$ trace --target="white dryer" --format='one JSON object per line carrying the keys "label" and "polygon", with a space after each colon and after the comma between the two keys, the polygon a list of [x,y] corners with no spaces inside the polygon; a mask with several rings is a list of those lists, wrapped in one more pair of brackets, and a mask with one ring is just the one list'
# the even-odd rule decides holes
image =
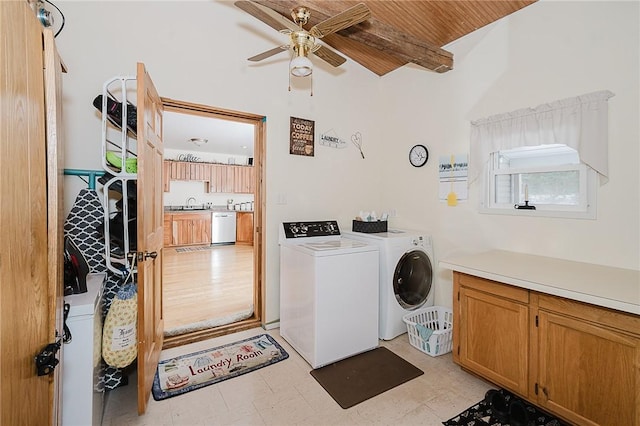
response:
{"label": "white dryer", "polygon": [[376,243],[379,247],[380,260],[379,265],[380,270],[379,313],[379,338],[383,340],[390,340],[402,334],[407,332],[406,324],[401,320],[403,316],[417,309],[434,305],[434,260],[431,236],[427,235],[423,232],[410,230],[389,230],[388,232],[380,233],[343,232],[343,236],[358,240]]}

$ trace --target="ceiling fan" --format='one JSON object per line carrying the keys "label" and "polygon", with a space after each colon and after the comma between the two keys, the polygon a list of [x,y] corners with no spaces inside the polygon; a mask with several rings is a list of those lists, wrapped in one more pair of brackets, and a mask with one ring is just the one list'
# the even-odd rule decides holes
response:
{"label": "ceiling fan", "polygon": [[362,3],[358,4],[319,23],[307,31],[303,28],[308,22],[311,12],[308,8],[300,5],[291,11],[293,22],[273,10],[256,2],[242,0],[234,2],[236,6],[282,33],[289,35],[289,43],[269,50],[249,58],[250,61],[260,61],[283,51],[291,51],[292,57],[290,64],[291,75],[302,77],[309,76],[312,72],[312,64],[308,56],[312,53],[334,67],[339,66],[347,60],[326,46],[317,43],[318,39],[357,24],[371,17],[371,13],[368,7]]}

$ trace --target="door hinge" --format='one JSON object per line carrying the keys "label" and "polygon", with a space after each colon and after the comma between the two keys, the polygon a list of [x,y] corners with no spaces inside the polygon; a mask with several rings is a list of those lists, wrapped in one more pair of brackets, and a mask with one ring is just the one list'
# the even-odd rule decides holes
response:
{"label": "door hinge", "polygon": [[537,314],[535,317],[535,326],[538,327],[539,323],[539,318]]}
{"label": "door hinge", "polygon": [[538,383],[535,383],[534,390],[534,392],[537,396],[538,394]]}
{"label": "door hinge", "polygon": [[458,290],[457,295],[457,300],[460,301],[460,293]]}
{"label": "door hinge", "polygon": [[458,344],[457,349],[457,355],[460,355],[460,347]]}

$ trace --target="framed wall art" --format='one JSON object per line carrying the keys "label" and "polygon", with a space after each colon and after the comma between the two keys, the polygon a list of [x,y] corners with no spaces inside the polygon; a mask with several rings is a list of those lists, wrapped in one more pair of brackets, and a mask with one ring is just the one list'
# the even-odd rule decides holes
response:
{"label": "framed wall art", "polygon": [[290,117],[290,154],[306,156],[314,156],[314,134],[315,121],[294,117]]}

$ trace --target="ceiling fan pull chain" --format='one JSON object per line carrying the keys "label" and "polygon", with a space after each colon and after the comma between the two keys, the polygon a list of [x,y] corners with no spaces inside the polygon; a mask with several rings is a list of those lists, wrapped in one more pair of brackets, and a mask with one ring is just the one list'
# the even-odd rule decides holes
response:
{"label": "ceiling fan pull chain", "polygon": [[311,87],[311,91],[310,96],[313,96],[313,74],[311,74],[310,77]]}

